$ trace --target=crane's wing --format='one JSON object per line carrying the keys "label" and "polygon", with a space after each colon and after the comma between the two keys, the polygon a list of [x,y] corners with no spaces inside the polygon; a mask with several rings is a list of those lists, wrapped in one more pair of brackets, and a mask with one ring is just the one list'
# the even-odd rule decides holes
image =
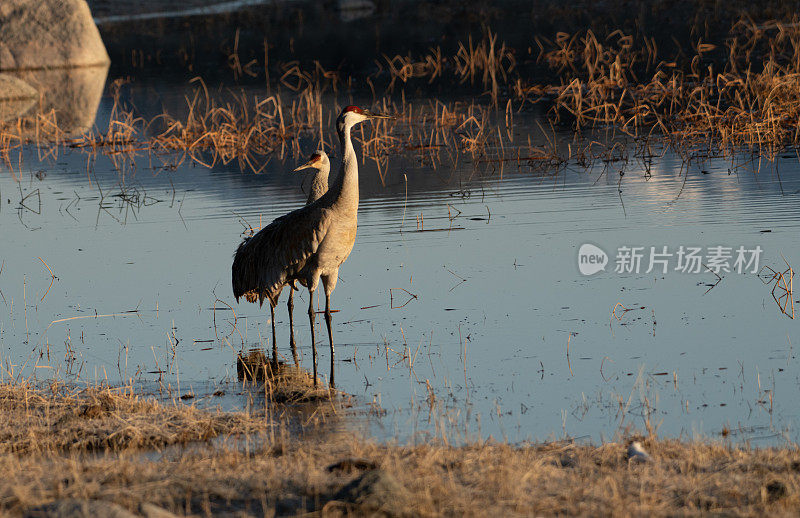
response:
{"label": "crane's wing", "polygon": [[326,209],[312,204],[293,211],[275,220],[253,236],[244,240],[236,251],[232,268],[232,282],[233,292],[236,299],[244,295],[248,301],[253,302],[257,299],[262,303],[268,297],[274,306],[281,291],[288,281],[303,268],[308,260],[315,254],[329,227],[330,212]]}

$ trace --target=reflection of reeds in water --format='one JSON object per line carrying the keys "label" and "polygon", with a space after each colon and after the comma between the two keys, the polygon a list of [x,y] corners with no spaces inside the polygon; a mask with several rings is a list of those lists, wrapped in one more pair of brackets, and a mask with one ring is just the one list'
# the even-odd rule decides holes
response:
{"label": "reflection of reeds in water", "polygon": [[762,282],[768,285],[772,285],[771,295],[782,313],[792,319],[795,319],[795,312],[793,292],[793,279],[794,273],[793,269],[785,259],[784,261],[787,267],[784,271],[777,271],[766,265],[759,271]]}
{"label": "reflection of reeds in water", "polygon": [[261,349],[253,349],[245,354],[237,354],[237,373],[239,381],[263,383],[265,395],[271,400],[278,403],[305,403],[332,399],[336,393],[321,383],[315,385],[313,376],[297,365],[291,365],[281,362],[274,362],[268,359]]}

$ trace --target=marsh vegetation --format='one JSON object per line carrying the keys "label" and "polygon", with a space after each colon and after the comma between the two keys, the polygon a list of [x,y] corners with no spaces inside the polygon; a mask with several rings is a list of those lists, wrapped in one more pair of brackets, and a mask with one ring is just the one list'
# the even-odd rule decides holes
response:
{"label": "marsh vegetation", "polygon": [[[608,514],[790,513],[798,506],[796,380],[793,283],[799,215],[800,28],[791,5],[657,1],[637,12],[614,5],[566,12],[553,2],[526,16],[507,16],[516,3],[467,12],[457,3],[403,2],[372,13],[373,33],[341,37],[360,22],[343,22],[326,9],[247,10],[179,21],[102,21],[109,2],[93,2],[113,63],[108,72],[83,79],[105,84],[102,97],[71,106],[94,105],[89,129],[44,96],[0,123],[0,288],[0,384],[6,472],[0,506],[14,515],[60,499],[100,499],[140,513],[145,500],[176,513],[359,512],[344,487],[369,472],[389,473],[407,503],[393,514],[465,514],[491,506],[512,514],[581,514],[604,508]],[[263,356],[272,346],[268,310],[236,305],[229,291],[230,252],[239,240],[305,202],[308,179],[287,173],[320,146],[329,151],[337,174],[336,113],[353,103],[396,116],[354,132],[361,171],[360,233],[337,290],[337,393],[309,375],[309,330],[298,331],[300,366],[293,366],[283,305],[277,308],[279,362]],[[741,274],[702,266],[695,275],[644,267],[635,273],[616,273],[614,251],[625,246],[675,250],[682,245],[763,248],[759,269]],[[604,274],[580,276],[575,257],[581,243],[594,243],[611,256]],[[654,461],[640,466],[626,459],[627,442],[638,435]],[[399,18],[414,26],[409,37],[398,38]]]}

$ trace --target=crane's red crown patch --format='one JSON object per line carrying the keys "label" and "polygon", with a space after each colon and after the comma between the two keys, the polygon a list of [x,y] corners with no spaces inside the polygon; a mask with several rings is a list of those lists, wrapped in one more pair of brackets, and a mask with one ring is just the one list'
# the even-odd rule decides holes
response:
{"label": "crane's red crown patch", "polygon": [[363,110],[356,106],[354,106],[350,105],[352,106],[347,106],[343,111],[343,113],[352,112],[358,113],[359,114],[363,114]]}

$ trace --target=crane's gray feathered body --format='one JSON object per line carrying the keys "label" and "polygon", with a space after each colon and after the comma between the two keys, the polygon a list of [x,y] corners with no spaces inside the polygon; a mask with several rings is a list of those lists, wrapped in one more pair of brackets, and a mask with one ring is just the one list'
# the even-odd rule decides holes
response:
{"label": "crane's gray feathered body", "polygon": [[[233,291],[237,300],[243,295],[248,302],[258,302],[262,305],[267,298],[274,307],[286,282],[294,289],[294,278],[291,271],[286,271],[285,283],[281,285],[272,284],[272,276],[263,276],[264,272],[279,272],[278,278],[285,277],[279,274],[285,265],[284,260],[302,256],[303,240],[294,240],[292,235],[282,236],[287,228],[297,224],[297,219],[281,225],[278,222],[292,215],[292,212],[276,220],[253,236],[246,238],[239,246],[236,252],[232,269]],[[315,168],[316,172],[312,180],[307,205],[311,204],[319,199],[327,192],[330,164],[327,154],[320,150],[313,154],[308,162],[293,171],[298,171],[308,168]],[[289,257],[283,257],[270,251],[274,248],[289,251]],[[313,220],[314,214],[304,216]],[[283,245],[290,243],[289,248]]]}
{"label": "crane's gray feathered body", "polygon": [[277,219],[240,244],[235,255],[232,271],[233,291],[236,298],[243,296],[250,302],[269,300],[274,307],[284,286],[294,280],[313,291],[322,277],[328,293],[335,287],[339,266],[347,259],[354,245],[357,227],[358,191],[358,176],[355,153],[348,137],[341,171],[334,185],[317,200]]}

